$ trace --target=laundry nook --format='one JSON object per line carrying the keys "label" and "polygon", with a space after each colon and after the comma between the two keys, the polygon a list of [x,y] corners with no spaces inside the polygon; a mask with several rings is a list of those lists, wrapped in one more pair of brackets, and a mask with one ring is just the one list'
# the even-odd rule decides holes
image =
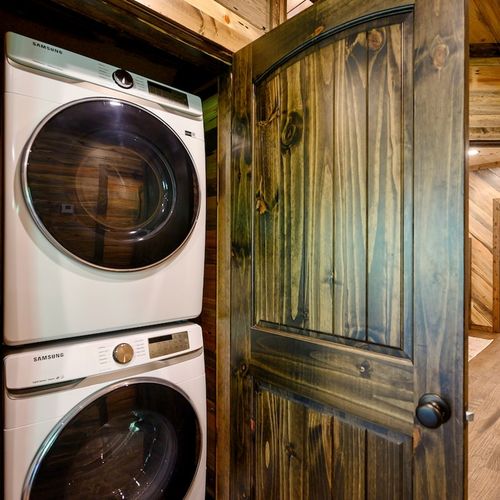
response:
{"label": "laundry nook", "polygon": [[496,460],[500,451],[500,385],[495,376],[500,360],[500,7],[492,0],[21,0],[0,5],[2,50],[1,91],[2,411],[2,493],[4,500],[368,500],[499,500]]}

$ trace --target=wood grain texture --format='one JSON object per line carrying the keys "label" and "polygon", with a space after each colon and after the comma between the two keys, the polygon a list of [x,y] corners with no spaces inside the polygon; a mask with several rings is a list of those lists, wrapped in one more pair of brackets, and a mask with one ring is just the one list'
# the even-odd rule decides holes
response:
{"label": "wood grain texture", "polygon": [[[410,500],[412,496],[412,466],[411,462],[412,448],[411,438],[403,436],[384,436],[368,431],[366,444],[367,462],[367,499],[372,500],[382,499],[393,500],[405,499]],[[385,472],[381,481],[381,471]]]}
{"label": "wood grain texture", "polygon": [[233,52],[243,47],[263,34],[265,29],[262,24],[258,27],[251,22],[242,18],[235,9],[228,9],[221,3],[214,0],[169,0],[167,4],[161,0],[129,0],[134,3],[151,10],[158,16],[173,24],[179,25],[199,35],[201,39],[213,42]]}
{"label": "wood grain texture", "polygon": [[500,421],[499,417],[500,385],[497,377],[491,375],[498,372],[498,361],[500,357],[500,340],[496,334],[487,334],[480,337],[494,339],[493,343],[471,360],[469,364],[469,409],[475,413],[474,420],[468,424],[468,439],[469,443],[468,464],[468,499],[495,500],[500,498],[500,485],[498,478],[500,471]]}
{"label": "wood grain texture", "polygon": [[307,499],[318,498],[332,498],[333,492],[333,434],[332,417],[310,409],[308,409],[305,425],[307,434],[305,441],[306,444],[305,459],[308,468],[304,478],[303,498]]}
{"label": "wood grain texture", "polygon": [[[403,50],[406,56],[412,39],[403,41],[403,26],[396,24],[364,32],[356,33],[304,56],[261,84],[256,93],[259,147],[256,160],[255,263],[255,321],[300,329],[307,335],[332,334],[400,348],[404,343],[402,338],[403,316],[402,250],[403,216],[411,228],[411,206],[403,208],[403,198],[412,188],[403,186],[404,175],[411,179],[411,170],[407,172],[404,161],[411,156],[411,150],[402,152],[405,130],[411,122],[403,108],[403,90],[410,91],[402,66]],[[384,159],[386,155],[392,159],[389,165]]]}
{"label": "wood grain texture", "polygon": [[493,277],[493,292],[492,315],[492,326],[494,332],[500,332],[500,199],[493,200]]}
{"label": "wood grain texture", "polygon": [[253,381],[247,374],[250,360],[250,340],[247,332],[252,320],[251,294],[252,216],[253,211],[252,186],[253,138],[252,130],[253,124],[253,94],[251,82],[251,72],[252,50],[250,46],[240,51],[235,57],[233,68],[233,79],[239,83],[233,86],[231,141],[231,264],[230,268],[231,312],[230,320],[231,328],[231,385],[230,389],[231,405],[231,436],[230,447],[233,467],[230,476],[230,485],[231,497],[242,498],[250,498],[254,481],[254,465],[251,429],[253,414]]}
{"label": "wood grain texture", "polygon": [[366,340],[366,314],[367,290],[366,286],[367,178],[367,56],[366,33],[362,32],[334,43],[335,58],[334,85],[334,184],[333,188],[334,216],[334,282],[333,301],[334,311],[333,318],[335,335]]}
{"label": "wood grain texture", "polygon": [[283,267],[282,244],[284,232],[282,211],[283,201],[283,190],[281,186],[282,169],[280,162],[280,122],[281,116],[280,85],[279,78],[275,77],[261,86],[256,93],[257,113],[256,117],[257,129],[256,134],[258,145],[255,169],[255,177],[256,181],[254,215],[255,289],[254,293],[255,323],[264,320],[278,325],[282,324],[283,312]]}
{"label": "wood grain texture", "polygon": [[217,284],[216,307],[216,413],[217,417],[216,424],[216,493],[215,498],[222,500],[229,500],[230,472],[230,423],[231,405],[230,398],[231,374],[230,369],[231,357],[230,342],[231,288],[230,275],[227,271],[231,265],[231,248],[230,244],[231,212],[231,121],[232,86],[231,74],[227,71],[219,80],[219,103],[217,119],[218,134],[217,151],[217,194],[218,198],[217,213]]}
{"label": "wood grain texture", "polygon": [[458,499],[464,497],[464,346],[464,195],[465,89],[465,20],[464,3],[422,0],[415,4],[415,137],[415,190],[414,253],[415,257],[414,272],[415,397],[415,407],[421,395],[430,392],[440,394],[448,401],[453,409],[453,417],[447,424],[437,429],[428,429],[418,426],[418,439],[416,443],[414,471],[415,477],[414,498],[435,498]]}
{"label": "wood grain texture", "polygon": [[403,213],[403,149],[404,140],[403,131],[405,125],[403,115],[403,27],[398,24],[383,28],[373,29],[367,33],[368,65],[368,96],[367,179],[367,210],[368,214],[367,227],[367,341],[398,347],[404,344],[401,333],[402,325],[402,268],[403,264],[402,247]]}
{"label": "wood grain texture", "polygon": [[[368,3],[353,4],[352,0],[337,0],[316,3],[297,16],[293,17],[284,24],[274,29],[272,35],[267,34],[256,40],[253,44],[253,49],[255,56],[253,60],[253,74],[255,78],[261,75],[277,62],[291,54],[299,47],[309,42],[322,33],[341,27],[345,27],[353,20],[362,15],[367,17],[376,13],[403,8],[407,9],[414,2],[406,2],[402,0],[372,0]],[[267,50],[268,40],[272,40],[273,50]]]}
{"label": "wood grain texture", "polygon": [[190,59],[193,64],[202,63],[209,67],[219,60],[223,65],[217,64],[220,70],[231,62],[232,51],[216,41],[208,38],[202,38],[196,33],[150,9],[144,7],[133,0],[108,0],[104,2],[100,0],[89,0],[82,2],[75,0],[52,0],[50,1],[68,9],[103,23],[119,31],[123,30],[135,36],[140,33],[142,38],[148,41],[153,47],[157,47],[169,53],[174,53],[185,59]]}
{"label": "wood grain texture", "polygon": [[205,356],[207,401],[207,477],[206,486],[207,494],[215,499],[216,456],[216,424],[217,420],[216,405],[217,370],[216,365],[217,354],[216,349],[217,338],[216,333],[217,260],[217,214],[214,208],[217,204],[217,143],[216,139],[218,98],[216,93],[203,101],[203,113],[205,137],[207,205],[206,220],[205,262],[202,310],[199,320],[203,333],[204,352]]}
{"label": "wood grain texture", "polygon": [[267,392],[262,392],[257,394],[256,409],[256,423],[257,421],[255,450],[256,458],[256,499],[263,499],[274,498],[278,499],[297,498],[302,498],[304,477],[309,461],[304,444],[306,440],[305,431],[306,408],[292,401],[284,399]]}
{"label": "wood grain texture", "polygon": [[312,400],[328,406],[346,411],[353,415],[409,433],[413,427],[413,369],[410,361],[372,353],[366,351],[314,339],[304,339],[302,335],[278,334],[254,328],[251,336],[252,372],[255,376],[269,384],[283,389],[287,388]]}
{"label": "wood grain texture", "polygon": [[412,445],[410,437],[390,432],[383,434],[360,423],[353,425],[346,414],[343,418],[314,409],[305,404],[290,399],[285,395],[262,389],[256,394],[256,427],[255,436],[256,458],[256,484],[255,499],[330,499],[340,500],[387,499],[411,499],[411,467]]}
{"label": "wood grain texture", "polygon": [[[492,328],[493,322],[494,268],[494,239],[496,234],[494,230],[494,213],[495,199],[500,198],[500,168],[487,168],[493,157],[488,154],[489,148],[479,148],[480,153],[476,156],[470,158],[471,168],[469,175],[469,212],[468,216],[469,228],[469,233],[472,239],[471,266],[471,323],[473,327],[480,326]],[[486,162],[483,169],[481,162],[482,156]]]}
{"label": "wood grain texture", "polygon": [[334,444],[333,461],[334,459],[333,476],[333,481],[334,496],[335,500],[366,500],[366,430],[358,426],[354,426],[340,419],[335,419],[334,424],[334,435],[333,440]]}
{"label": "wood grain texture", "polygon": [[[374,496],[457,499],[463,497],[463,437],[464,205],[464,88],[464,12],[451,1],[418,0],[413,15],[407,6],[391,18],[368,21],[298,53],[292,53],[302,42],[356,16],[397,5],[390,2],[348,2],[331,0],[319,3],[252,45],[252,59],[235,80],[236,88],[254,85],[255,99],[245,98],[250,127],[237,132],[243,143],[233,144],[235,159],[248,147],[248,163],[239,162],[233,172],[241,177],[233,186],[233,211],[246,223],[233,228],[233,266],[242,281],[233,281],[232,332],[245,355],[240,373],[248,372],[258,388],[255,401],[247,395],[252,383],[240,375],[232,357],[233,387],[243,386],[232,402],[242,421],[237,432],[246,432],[243,423],[249,414],[255,416],[256,441],[264,450],[253,448],[251,439],[239,441],[247,455],[235,458],[235,473],[252,474],[246,458],[257,452],[255,476],[235,480],[232,495],[251,492],[251,481],[258,477],[259,487],[270,484],[279,499],[282,491],[301,499],[298,488],[310,484],[304,467],[290,469],[276,450],[286,444],[282,434],[266,460],[265,421],[282,422],[285,429],[290,423],[302,441],[287,450],[300,458],[314,435],[296,426],[306,426],[304,413],[295,404],[324,409],[328,415],[341,415],[346,427],[361,427],[361,432],[352,430],[350,471],[356,482],[342,487],[344,491],[367,498],[369,481],[377,475],[368,469],[368,452],[376,464],[391,463],[399,477],[382,469]],[[352,279],[332,295],[333,336],[311,329],[308,284],[322,282],[309,271],[324,264],[325,253],[310,255],[319,235],[308,232],[311,219],[311,198],[317,178],[309,162],[319,149],[314,144],[324,123],[328,127],[332,116],[333,268],[333,280],[339,280],[338,266]],[[439,429],[428,430],[415,423],[414,410],[421,394],[436,391],[452,403],[453,418]],[[332,102],[315,100],[323,75],[314,84],[307,83],[318,53],[326,54],[321,65],[331,72]],[[383,291],[374,285],[367,298],[367,272],[380,268]],[[247,214],[253,214],[253,252],[247,261],[247,224]],[[374,325],[384,324],[384,334],[367,335],[370,306]],[[392,264],[379,260],[369,267],[370,251],[382,253]],[[262,411],[262,387],[276,397]],[[253,195],[249,197],[243,173],[253,177]],[[285,55],[282,66],[260,76]],[[332,481],[335,490],[335,436],[335,423]],[[354,314],[336,323],[346,309]],[[293,398],[293,405],[279,400],[278,396]],[[262,148],[280,148],[279,164],[276,150],[262,152]],[[278,289],[282,296],[260,296]],[[273,209],[278,214],[272,221],[266,220]],[[274,322],[262,319],[266,314],[275,315]],[[240,123],[242,112],[235,114],[234,123]],[[320,114],[311,107],[325,105]],[[340,298],[354,296],[352,303]],[[386,477],[395,484],[383,484]]]}

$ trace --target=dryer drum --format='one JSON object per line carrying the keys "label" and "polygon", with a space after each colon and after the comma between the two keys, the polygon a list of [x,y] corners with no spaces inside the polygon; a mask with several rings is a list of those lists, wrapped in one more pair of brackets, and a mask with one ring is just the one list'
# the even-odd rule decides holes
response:
{"label": "dryer drum", "polygon": [[23,191],[32,216],[46,237],[57,247],[80,261],[99,268],[122,271],[143,269],[162,262],[178,250],[190,236],[197,219],[200,201],[199,186],[193,161],[181,140],[170,127],[144,108],[115,99],[102,98],[81,100],[59,108],[42,122],[27,145],[22,173]]}
{"label": "dryer drum", "polygon": [[181,394],[171,387],[153,383],[135,383],[119,387],[99,397],[86,406],[61,427],[63,429],[46,439],[33,463],[25,485],[23,498],[42,499],[58,498],[71,500],[86,499],[110,499],[151,500],[160,498],[181,499],[186,495],[197,471],[201,449],[201,434],[197,416],[189,401]]}

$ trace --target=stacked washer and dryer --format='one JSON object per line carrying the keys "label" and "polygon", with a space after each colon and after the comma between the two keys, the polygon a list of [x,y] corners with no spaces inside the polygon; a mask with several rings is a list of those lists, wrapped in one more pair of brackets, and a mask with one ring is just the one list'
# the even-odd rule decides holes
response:
{"label": "stacked washer and dryer", "polygon": [[6,500],[35,498],[102,499],[204,498],[206,451],[205,380],[201,328],[188,320],[201,312],[205,231],[205,160],[201,101],[197,97],[124,70],[18,34],[6,34],[4,116],[4,239],[3,340],[8,352],[4,358],[4,493]]}

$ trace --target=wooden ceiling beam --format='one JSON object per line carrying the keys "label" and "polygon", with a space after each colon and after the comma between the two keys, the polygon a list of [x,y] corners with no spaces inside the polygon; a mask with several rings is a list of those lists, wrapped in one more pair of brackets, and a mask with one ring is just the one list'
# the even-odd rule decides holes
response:
{"label": "wooden ceiling beam", "polygon": [[123,33],[140,38],[152,46],[165,51],[191,64],[203,67],[221,63],[225,65],[231,65],[233,51],[214,41],[207,38],[203,38],[182,24],[157,13],[133,0],[87,0],[83,2],[79,0],[49,0],[52,2]]}
{"label": "wooden ceiling beam", "polygon": [[221,46],[234,52],[256,39],[265,33],[264,27],[257,27],[235,13],[214,0],[134,0],[132,1],[169,21],[186,28]]}

